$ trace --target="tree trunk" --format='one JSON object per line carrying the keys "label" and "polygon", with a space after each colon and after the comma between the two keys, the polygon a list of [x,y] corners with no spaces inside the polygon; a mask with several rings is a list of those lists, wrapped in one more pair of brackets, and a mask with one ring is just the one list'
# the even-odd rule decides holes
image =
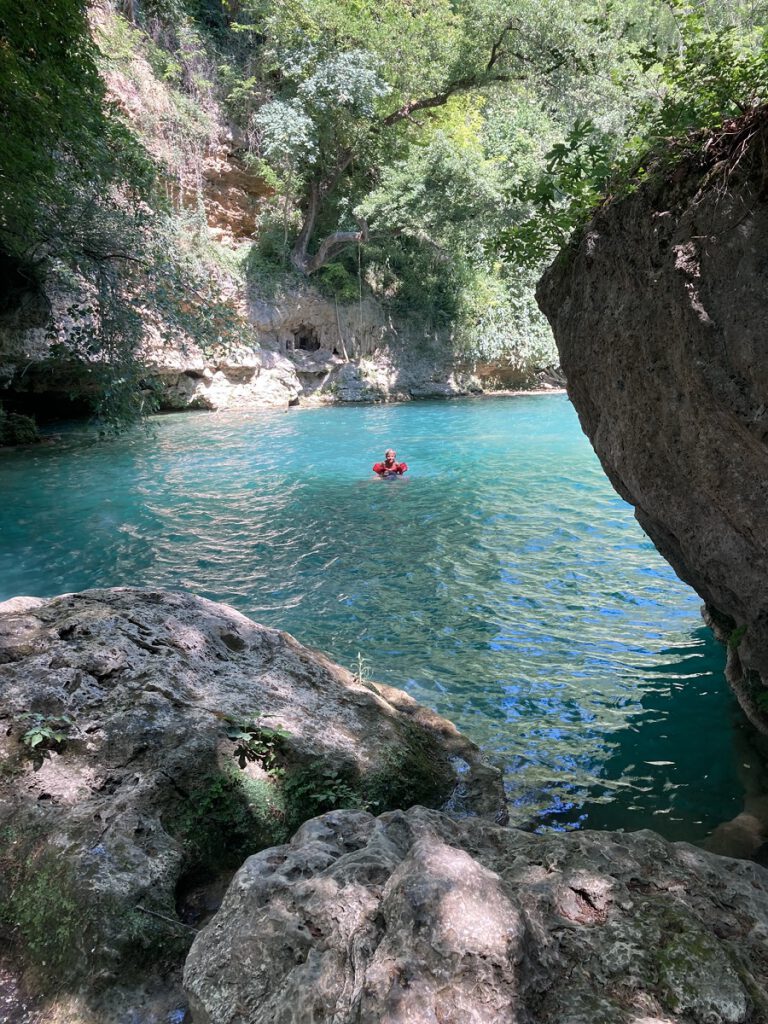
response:
{"label": "tree trunk", "polygon": [[305,275],[309,273],[307,269],[308,257],[307,252],[314,228],[320,204],[320,185],[315,182],[311,182],[307,210],[298,236],[291,253],[291,262],[298,271]]}

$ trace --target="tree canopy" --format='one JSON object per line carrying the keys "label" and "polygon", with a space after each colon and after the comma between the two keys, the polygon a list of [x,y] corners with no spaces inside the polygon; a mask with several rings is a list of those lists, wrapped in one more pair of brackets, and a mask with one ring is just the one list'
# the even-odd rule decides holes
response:
{"label": "tree canopy", "polygon": [[125,191],[147,194],[153,171],[140,146],[107,100],[97,65],[97,50],[91,35],[84,5],[80,0],[52,0],[43,4],[21,4],[0,0],[0,121],[3,131],[3,145],[0,149],[0,244],[6,253],[31,262],[53,254],[100,259],[125,246],[125,216],[130,207]]}
{"label": "tree canopy", "polygon": [[239,26],[256,40],[262,81],[269,86],[269,98],[253,116],[258,148],[277,176],[285,226],[293,220],[291,262],[300,272],[312,275],[351,243],[368,242],[372,229],[427,234],[426,225],[416,226],[413,218],[424,203],[414,205],[412,191],[403,208],[395,212],[397,191],[410,193],[406,178],[420,182],[424,199],[430,174],[445,196],[436,200],[446,218],[476,216],[473,183],[487,193],[498,175],[483,153],[481,109],[502,97],[529,95],[541,109],[554,108],[556,120],[569,121],[582,99],[594,107],[595,93],[582,87],[610,53],[614,65],[621,65],[620,20],[596,22],[592,3],[521,0],[512,6],[502,0],[467,0],[459,5],[442,0],[368,2],[313,0],[272,3],[267,0],[246,0],[240,13],[250,17]]}
{"label": "tree canopy", "polygon": [[[39,6],[0,2],[0,96],[4,141],[0,155],[0,256],[30,274],[54,264],[88,280],[92,295],[81,351],[129,351],[141,333],[140,300],[177,319],[185,291],[206,295],[204,257],[187,259],[188,240],[206,231],[181,204],[172,168],[148,153],[147,127],[130,120],[110,102],[99,70],[103,61],[143,56],[158,89],[170,90],[175,121],[160,128],[188,162],[200,159],[214,120],[228,121],[243,147],[245,163],[267,186],[246,267],[257,290],[269,279],[309,280],[342,303],[370,293],[396,315],[420,322],[422,330],[480,357],[546,361],[550,336],[530,297],[537,273],[594,205],[653,172],[653,153],[673,139],[695,145],[696,134],[768,100],[767,0],[476,0],[119,0],[102,9],[112,32],[93,35],[85,0],[55,0]],[[197,325],[226,331],[215,298],[209,314],[197,309]]]}

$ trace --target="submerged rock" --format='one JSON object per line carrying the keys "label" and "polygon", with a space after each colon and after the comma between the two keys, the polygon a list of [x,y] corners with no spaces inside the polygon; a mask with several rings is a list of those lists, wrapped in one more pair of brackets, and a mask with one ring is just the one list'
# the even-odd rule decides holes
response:
{"label": "submerged rock", "polygon": [[332,812],[303,825],[290,844],[249,857],[233,880],[219,912],[194,941],[184,972],[195,1024],[539,1024],[745,1024],[768,1020],[768,872],[754,864],[717,857],[684,844],[671,844],[649,831],[625,834],[587,832],[538,836],[499,828],[486,821],[459,821],[419,807],[378,816],[352,811]]}
{"label": "submerged rock", "polygon": [[711,623],[728,646],[729,675],[742,705],[755,723],[766,729],[768,666],[768,350],[768,211],[764,156],[768,132],[768,107],[735,123],[668,175],[660,172],[626,198],[601,208],[570,250],[562,254],[542,280],[537,296],[553,327],[571,397],[584,428],[616,490],[635,507],[638,521],[681,578],[693,586],[709,606]]}
{"label": "submerged rock", "polygon": [[[154,590],[121,588],[68,595],[51,600],[17,599],[0,606],[0,877],[0,927],[24,962],[36,987],[65,991],[113,989],[181,963],[196,925],[215,907],[215,895],[248,854],[286,840],[301,821],[333,806],[390,807],[450,801],[460,813],[494,813],[503,799],[499,774],[482,763],[477,748],[448,723],[398,690],[365,681],[279,631],[262,627],[230,608],[193,596]],[[105,1009],[95,1020],[112,1020]]]}

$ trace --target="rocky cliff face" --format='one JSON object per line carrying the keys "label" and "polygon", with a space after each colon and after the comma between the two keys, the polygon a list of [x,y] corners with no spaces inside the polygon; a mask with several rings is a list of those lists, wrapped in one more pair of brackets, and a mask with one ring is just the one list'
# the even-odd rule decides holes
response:
{"label": "rocky cliff face", "polygon": [[710,142],[703,155],[658,176],[629,196],[599,211],[568,252],[563,253],[540,283],[538,299],[553,327],[571,397],[604,468],[619,493],[635,506],[638,521],[679,575],[702,595],[720,637],[728,641],[728,673],[745,708],[756,722],[765,716],[768,679],[768,208],[765,159],[768,117],[765,110]]}
{"label": "rocky cliff face", "polygon": [[[278,302],[244,295],[236,282],[222,275],[217,284],[238,311],[250,340],[203,346],[190,334],[169,336],[167,325],[152,311],[145,311],[143,345],[138,355],[153,396],[163,410],[206,409],[212,410],[281,407],[302,403],[363,402],[453,397],[474,394],[499,384],[490,366],[477,373],[472,365],[459,363],[440,342],[401,333],[372,301],[353,307],[338,307],[309,286],[284,294]],[[4,315],[0,309],[0,401],[33,413],[72,414],[71,397],[86,403],[94,393],[94,380],[79,361],[54,356],[53,343],[66,343],[70,326],[66,308],[83,296],[54,289],[23,293],[23,303]],[[50,333],[51,317],[58,330]]]}
{"label": "rocky cliff face", "polygon": [[459,364],[442,344],[413,336],[402,337],[375,302],[368,300],[360,306],[336,306],[309,285],[270,302],[253,294],[243,301],[256,343],[252,347],[224,345],[206,353],[191,339],[183,348],[165,345],[160,331],[147,339],[145,354],[150,379],[159,385],[159,401],[164,409],[205,408],[215,410],[311,403],[364,402],[454,397],[482,392],[485,387],[472,366]]}

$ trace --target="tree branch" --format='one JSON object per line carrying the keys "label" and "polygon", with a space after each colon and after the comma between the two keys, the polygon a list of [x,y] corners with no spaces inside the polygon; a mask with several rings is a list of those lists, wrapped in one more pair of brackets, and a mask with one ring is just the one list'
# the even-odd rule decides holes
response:
{"label": "tree branch", "polygon": [[[484,69],[480,72],[459,78],[448,84],[442,92],[431,96],[409,101],[383,119],[382,124],[388,127],[410,116],[415,111],[435,108],[446,104],[453,95],[478,87],[484,84],[508,82],[515,77],[505,72],[494,72],[494,68],[504,53],[503,45],[508,35],[516,23],[516,19],[510,19],[505,24],[492,44],[489,58]],[[528,62],[522,54],[516,53],[516,57],[523,62]]]}
{"label": "tree branch", "polygon": [[353,152],[349,150],[341,154],[332,172],[322,182],[311,182],[307,210],[298,236],[291,252],[291,261],[296,269],[301,273],[305,274],[313,272],[306,269],[310,261],[307,255],[308,248],[313,232],[318,213],[323,200],[335,187],[339,180],[351,163],[353,158]]}
{"label": "tree branch", "polygon": [[[307,255],[319,210],[326,197],[332,192],[351,163],[354,155],[353,150],[345,150],[339,156],[333,169],[323,180],[311,183],[307,211],[291,255],[292,264],[301,273],[308,275],[318,270],[348,245],[369,241],[368,227],[363,222],[359,231],[337,231],[324,238],[314,256]],[[444,106],[453,95],[489,84],[509,82],[523,77],[498,69],[504,57],[513,56],[520,64],[532,64],[531,59],[521,52],[504,49],[508,36],[519,23],[517,19],[511,18],[502,27],[492,43],[486,64],[481,70],[449,82],[441,92],[428,96],[409,100],[400,107],[371,125],[370,132],[386,128],[408,119],[415,112]],[[553,64],[541,73],[548,74],[560,67],[567,59],[559,53]]]}
{"label": "tree branch", "polygon": [[303,273],[310,275],[321,268],[350,244],[363,244],[369,240],[369,232],[367,223],[362,220],[358,220],[359,230],[355,231],[337,231],[326,237],[321,243],[317,251],[311,258],[305,259],[302,269]]}

